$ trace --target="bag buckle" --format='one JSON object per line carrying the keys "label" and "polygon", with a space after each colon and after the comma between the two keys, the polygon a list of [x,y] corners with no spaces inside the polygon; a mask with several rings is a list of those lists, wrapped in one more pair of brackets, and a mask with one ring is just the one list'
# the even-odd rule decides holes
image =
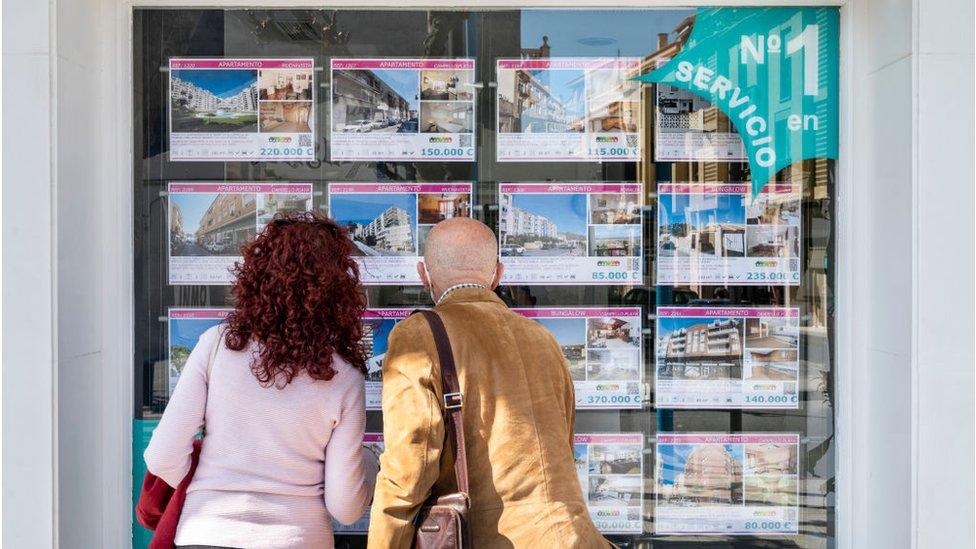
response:
{"label": "bag buckle", "polygon": [[459,392],[452,393],[445,393],[443,397],[445,409],[451,410],[458,409],[462,407],[463,399],[463,393]]}

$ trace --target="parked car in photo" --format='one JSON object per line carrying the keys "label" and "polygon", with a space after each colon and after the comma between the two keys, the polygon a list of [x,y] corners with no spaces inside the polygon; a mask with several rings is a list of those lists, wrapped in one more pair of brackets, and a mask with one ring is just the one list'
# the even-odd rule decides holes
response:
{"label": "parked car in photo", "polygon": [[368,120],[362,119],[364,120],[358,120],[350,124],[345,125],[343,131],[346,132],[363,133],[372,131],[372,123]]}

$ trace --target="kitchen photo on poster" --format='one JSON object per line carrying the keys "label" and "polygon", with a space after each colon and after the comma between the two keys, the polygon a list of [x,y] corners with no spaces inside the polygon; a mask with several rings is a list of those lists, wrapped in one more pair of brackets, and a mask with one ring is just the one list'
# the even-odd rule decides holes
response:
{"label": "kitchen photo on poster", "polygon": [[543,325],[556,339],[567,362],[574,385],[577,409],[621,409],[642,407],[641,389],[643,374],[642,316],[640,308],[630,307],[609,308],[516,308],[512,310]]}
{"label": "kitchen photo on poster", "polygon": [[758,196],[752,197],[750,184],[658,184],[657,284],[744,285],[800,285],[801,220],[801,195],[799,185],[784,183],[766,185]]}
{"label": "kitchen photo on poster", "polygon": [[225,321],[228,315],[234,309],[228,308],[170,308],[168,312],[168,394],[172,395],[175,386],[190,354],[197,344],[202,334],[208,329]]}
{"label": "kitchen photo on poster", "polygon": [[799,308],[739,307],[705,308],[659,307],[656,314],[657,325],[655,393],[657,408],[799,408]]}
{"label": "kitchen photo on poster", "polygon": [[499,187],[499,225],[498,229],[500,260],[505,266],[502,284],[605,285],[641,283],[643,274],[643,238],[640,184],[614,183],[501,183]]}
{"label": "kitchen photo on poster", "polygon": [[574,434],[574,457],[579,480],[590,515],[598,529],[605,534],[630,534],[643,532],[643,445],[644,435],[640,433],[614,433],[610,434]]}
{"label": "kitchen photo on poster", "polygon": [[310,161],[315,159],[315,105],[314,60],[310,58],[277,58],[267,59],[233,58],[169,58],[169,118],[170,160],[178,161]]}
{"label": "kitchen photo on poster", "polygon": [[799,502],[799,436],[795,434],[659,434],[656,439],[655,533],[660,534],[691,535],[727,535],[798,534]]}
{"label": "kitchen photo on poster", "polygon": [[470,217],[472,183],[409,183],[397,184],[363,183],[331,183],[329,187],[329,216],[346,228],[354,245],[353,253],[360,267],[360,280],[367,285],[398,285],[421,284],[416,265],[423,254],[426,237],[433,225],[443,220],[456,217]]}
{"label": "kitchen photo on poster", "polygon": [[412,314],[414,308],[375,308],[366,310],[362,315],[363,329],[362,335],[367,357],[366,392],[366,409],[371,410],[381,410],[382,369],[383,363],[388,347],[388,338],[395,325]]}
{"label": "kitchen photo on poster", "polygon": [[717,107],[705,99],[689,91],[666,84],[657,84],[655,98],[655,161],[664,162],[748,162],[742,139],[729,118]]}
{"label": "kitchen photo on poster", "polygon": [[211,285],[229,285],[233,282],[232,267],[242,259],[240,252],[241,247],[255,237],[277,213],[310,211],[312,207],[312,185],[308,183],[261,183],[239,182],[206,183],[201,182],[168,183],[169,284],[176,285],[198,284]]}
{"label": "kitchen photo on poster", "polygon": [[468,58],[445,59],[373,58],[332,58],[331,63],[331,90],[330,157],[331,161],[473,161],[475,157],[475,60]]}
{"label": "kitchen photo on poster", "polygon": [[497,59],[496,64],[496,112],[497,160],[501,162],[594,161],[635,161],[641,158],[640,121],[641,113],[641,84],[630,79],[639,74],[641,60],[637,58],[539,58],[533,59]]}
{"label": "kitchen photo on poster", "polygon": [[[370,519],[370,510],[368,507],[364,514],[357,521],[350,525],[343,524],[332,518],[332,523],[333,533],[340,535],[365,535],[368,531]],[[363,445],[366,451],[373,453],[378,459],[385,449],[383,435],[382,433],[377,433],[365,432],[363,439]]]}

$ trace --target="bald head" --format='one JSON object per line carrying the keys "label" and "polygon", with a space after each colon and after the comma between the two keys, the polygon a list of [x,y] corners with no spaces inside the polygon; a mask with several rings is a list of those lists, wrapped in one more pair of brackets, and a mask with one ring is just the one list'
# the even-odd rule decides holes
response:
{"label": "bald head", "polygon": [[457,217],[440,222],[432,228],[426,239],[424,258],[431,280],[427,282],[438,296],[448,287],[463,283],[474,283],[492,287],[497,284],[496,267],[498,263],[498,255],[497,240],[493,232],[483,223],[467,217]]}

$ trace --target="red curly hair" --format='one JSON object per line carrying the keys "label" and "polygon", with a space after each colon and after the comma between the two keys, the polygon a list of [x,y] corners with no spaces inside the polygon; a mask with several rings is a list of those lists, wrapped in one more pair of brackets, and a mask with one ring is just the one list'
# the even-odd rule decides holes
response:
{"label": "red curly hair", "polygon": [[366,306],[366,298],[361,289],[357,265],[351,256],[352,246],[345,230],[334,221],[311,213],[278,215],[251,243],[242,248],[243,261],[234,266],[236,281],[232,289],[236,307],[227,318],[226,346],[234,350],[243,350],[251,340],[260,344],[256,359],[252,363],[251,370],[262,385],[284,387],[304,370],[312,379],[331,380],[336,372],[333,363],[333,353],[340,355],[365,375],[366,355],[361,343],[362,325],[361,316]]}

